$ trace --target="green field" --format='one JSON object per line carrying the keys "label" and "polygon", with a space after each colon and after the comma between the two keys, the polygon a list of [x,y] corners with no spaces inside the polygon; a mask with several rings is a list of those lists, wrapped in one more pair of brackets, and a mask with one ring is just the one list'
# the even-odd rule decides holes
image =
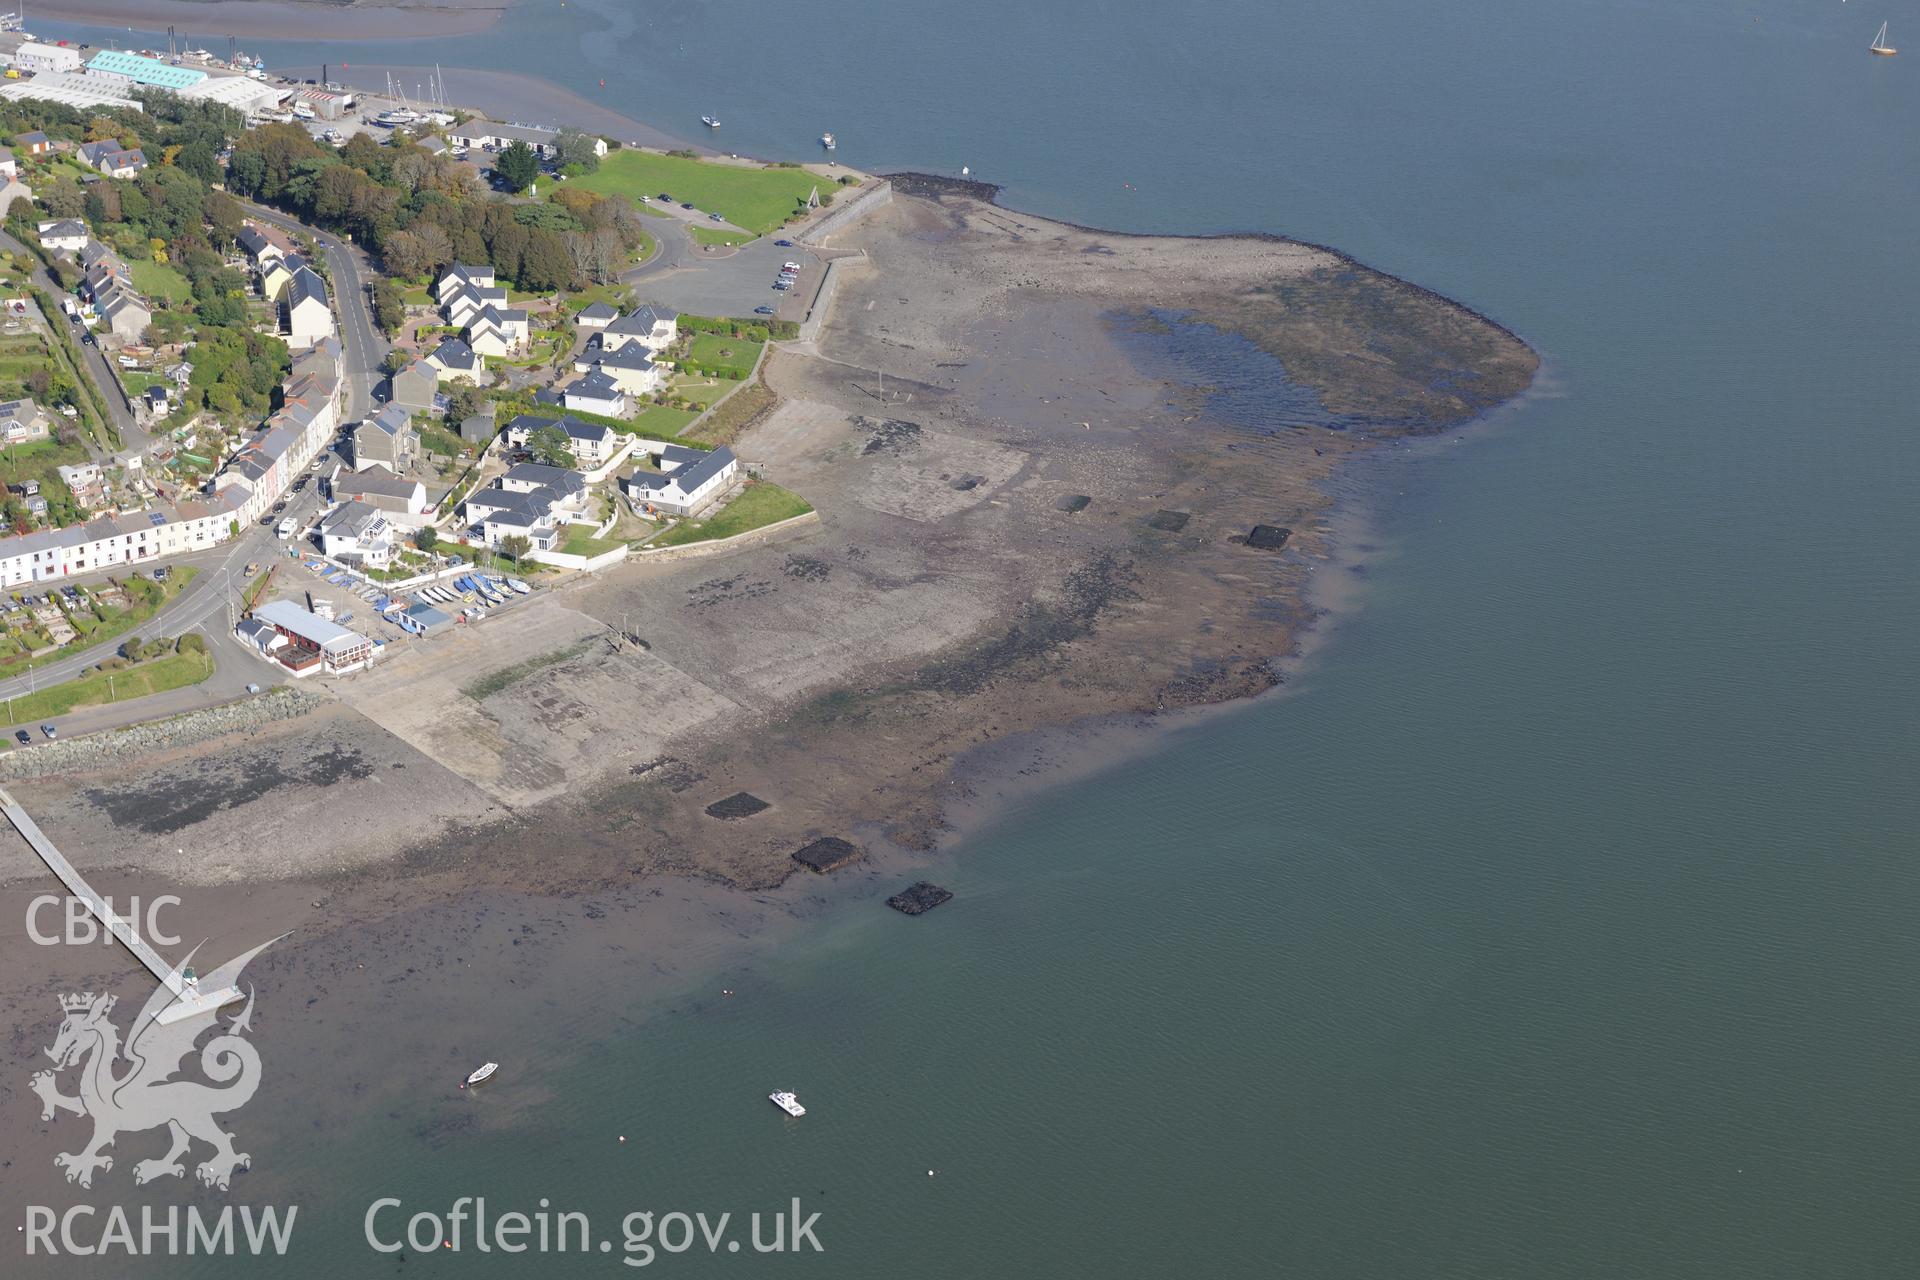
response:
{"label": "green field", "polygon": [[781,227],[815,188],[829,189],[833,184],[801,169],[759,168],[724,165],[627,149],[606,155],[597,171],[568,181],[586,190],[632,198],[670,193],[676,202],[691,202],[702,212],[719,212],[732,224],[760,234]]}
{"label": "green field", "polygon": [[171,305],[182,305],[192,300],[192,289],[188,279],[173,267],[149,260],[133,261],[128,264],[134,288],[149,300],[162,300]]}
{"label": "green field", "polygon": [[170,655],[111,673],[97,672],[17,698],[9,702],[10,724],[27,724],[68,713],[77,708],[133,699],[202,682],[214,673],[211,655],[201,652]]}
{"label": "green field", "polygon": [[765,481],[750,481],[746,489],[717,514],[702,521],[683,520],[646,545],[650,547],[675,546],[730,537],[803,514],[813,509],[806,501],[790,491]]}
{"label": "green field", "polygon": [[761,350],[761,343],[714,334],[702,334],[694,337],[690,343],[685,363],[697,368],[739,373],[743,377],[752,370]]}
{"label": "green field", "polygon": [[758,237],[753,235],[711,226],[690,225],[688,229],[691,236],[698,244],[731,247],[747,244]]}

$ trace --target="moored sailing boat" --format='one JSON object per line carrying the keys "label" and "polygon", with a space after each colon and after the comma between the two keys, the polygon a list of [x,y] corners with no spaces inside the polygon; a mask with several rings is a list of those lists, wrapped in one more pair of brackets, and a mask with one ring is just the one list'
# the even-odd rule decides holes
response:
{"label": "moored sailing boat", "polygon": [[1899,51],[1887,42],[1888,38],[1889,23],[1884,21],[1870,46],[1870,53],[1882,56],[1893,56]]}

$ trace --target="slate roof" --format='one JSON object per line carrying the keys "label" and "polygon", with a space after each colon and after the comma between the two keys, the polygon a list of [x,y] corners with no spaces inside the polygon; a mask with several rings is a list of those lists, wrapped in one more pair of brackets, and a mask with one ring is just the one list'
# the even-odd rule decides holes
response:
{"label": "slate roof", "polygon": [[323,308],[327,306],[327,294],[324,281],[308,267],[303,264],[294,271],[287,288],[286,303],[290,311],[304,302],[317,301]]}
{"label": "slate roof", "polygon": [[[620,398],[625,392],[609,374],[597,369],[576,379],[564,388],[566,394],[599,400],[610,401]],[[593,438],[603,438],[611,429],[600,425],[595,429]]]}

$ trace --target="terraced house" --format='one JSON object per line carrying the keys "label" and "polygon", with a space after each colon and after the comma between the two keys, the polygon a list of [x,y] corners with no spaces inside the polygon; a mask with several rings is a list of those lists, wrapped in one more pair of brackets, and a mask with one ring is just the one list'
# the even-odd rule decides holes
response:
{"label": "terraced house", "polygon": [[310,267],[302,265],[292,274],[281,302],[286,324],[288,345],[295,349],[305,349],[334,334],[334,320],[325,283]]}
{"label": "terraced house", "polygon": [[140,341],[151,323],[152,313],[146,301],[133,286],[131,272],[117,254],[97,240],[91,240],[79,250],[78,259],[85,275],[80,290],[90,303],[99,321],[98,334],[102,345],[110,347]]}
{"label": "terraced house", "polygon": [[159,503],[144,511],[100,516],[85,523],[0,539],[0,587],[11,587],[123,566],[135,565],[213,546],[226,538],[234,512],[231,499],[217,498],[211,501],[188,501],[177,504]]}

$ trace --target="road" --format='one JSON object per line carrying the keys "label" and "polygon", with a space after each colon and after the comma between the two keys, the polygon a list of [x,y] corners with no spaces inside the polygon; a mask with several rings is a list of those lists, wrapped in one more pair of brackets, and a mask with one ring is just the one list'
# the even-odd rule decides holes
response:
{"label": "road", "polygon": [[[224,659],[228,604],[237,605],[248,561],[266,566],[285,557],[288,545],[255,523],[219,548],[166,562],[196,566],[201,574],[137,630],[146,635],[181,635],[199,626],[215,643],[215,652]],[[356,251],[335,238],[274,211],[252,205],[253,218],[311,235],[323,251],[334,286],[347,377],[341,417],[349,421],[368,414],[387,346],[372,323],[372,302],[367,295],[367,272]],[[119,649],[126,637],[118,638],[36,667],[31,674],[0,680],[0,699],[9,699],[71,679]],[[311,525],[322,503],[315,485],[287,496],[289,513],[303,529]],[[96,383],[103,376],[118,386],[98,348],[84,345]],[[43,269],[35,268],[35,282],[56,297],[62,290]],[[32,252],[1,231],[0,245],[37,262]],[[130,418],[121,427],[123,442],[146,444],[146,436],[135,431]],[[224,678],[220,671],[210,683],[225,683],[243,675],[241,668]],[[104,580],[108,574],[82,574],[70,581]],[[114,393],[102,390],[111,408]]]}
{"label": "road", "polygon": [[345,368],[345,395],[341,409],[342,422],[353,422],[368,416],[374,408],[373,390],[384,377],[381,366],[389,347],[374,323],[368,286],[372,275],[359,250],[335,237],[261,205],[246,204],[249,216],[290,231],[298,231],[312,238],[322,249],[331,280],[336,312],[339,318]]}
{"label": "road", "polygon": [[[83,340],[80,325],[69,325],[69,332],[78,345],[88,372],[92,378],[122,442],[122,452],[144,452],[150,443],[150,437],[137,424],[116,373],[99,347]],[[31,275],[34,284],[56,301],[66,295],[66,291],[51,277],[37,255],[9,234],[0,230],[0,247],[13,252],[19,259],[33,264]]]}

